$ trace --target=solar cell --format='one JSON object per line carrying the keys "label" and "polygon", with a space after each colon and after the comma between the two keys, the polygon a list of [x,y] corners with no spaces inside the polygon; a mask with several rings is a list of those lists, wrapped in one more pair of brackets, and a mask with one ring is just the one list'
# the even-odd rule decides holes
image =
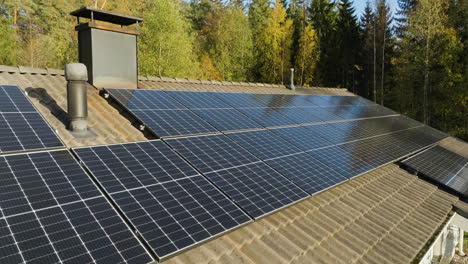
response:
{"label": "solar cell", "polygon": [[266,163],[310,194],[315,194],[347,180],[344,176],[320,162],[306,153],[300,153],[296,154],[278,158],[270,159],[266,161]]}
{"label": "solar cell", "polygon": [[289,127],[285,128],[270,129],[270,131],[280,136],[284,139],[288,141],[304,151],[306,151],[327,146],[332,145],[332,143],[318,135],[307,129],[303,127]]}
{"label": "solar cell", "polygon": [[207,180],[201,176],[186,162],[165,144],[157,139],[152,141],[93,147],[79,148],[74,150],[85,165],[103,187],[109,194],[132,224],[154,251],[160,261],[183,250],[228,231],[252,220]]}
{"label": "solar cell", "polygon": [[242,108],[238,110],[240,111],[253,120],[265,127],[272,127],[289,125],[293,125],[297,124],[294,121],[290,120],[282,115],[281,115],[280,111],[276,110],[273,108]]}
{"label": "solar cell", "polygon": [[171,139],[165,141],[195,167],[203,173],[230,168],[259,161],[258,159],[225,135],[211,135],[207,136],[203,136]]}
{"label": "solar cell", "polygon": [[213,93],[205,92],[199,92],[177,91],[166,91],[167,95],[168,94],[187,107],[191,109],[202,108],[231,108],[231,106],[220,99]]}
{"label": "solar cell", "polygon": [[227,134],[228,138],[229,137],[245,148],[256,156],[263,160],[288,155],[295,153],[302,152],[301,150],[291,144],[275,134],[267,130],[259,130],[257,131],[253,131]]}
{"label": "solar cell", "polygon": [[71,263],[147,263],[152,261],[151,257],[110,204],[103,196],[78,163],[68,151],[60,151],[40,152],[25,154],[19,154],[0,157],[0,210],[3,216],[0,220],[0,259],[2,263]]}
{"label": "solar cell", "polygon": [[199,117],[189,110],[148,110],[140,111],[136,110],[131,112],[157,136],[162,137],[178,136],[199,134],[214,133],[219,131],[217,130]]}
{"label": "solar cell", "polygon": [[63,145],[50,127],[36,110],[32,104],[17,86],[4,86],[0,85],[0,153],[5,153],[21,151],[63,147]]}
{"label": "solar cell", "polygon": [[107,92],[121,104],[130,110],[141,110],[150,109],[154,110],[157,109],[161,110],[178,109],[184,109],[184,110],[188,109],[164,92],[159,90],[132,89],[106,89]]}
{"label": "solar cell", "polygon": [[351,142],[340,145],[340,147],[352,155],[358,157],[362,160],[376,168],[383,165],[393,161],[395,159],[393,155],[390,154],[388,150],[382,148],[382,151],[375,145],[370,144],[370,141],[366,140]]}
{"label": "solar cell", "polygon": [[249,118],[235,109],[197,109],[192,111],[216,128],[221,131],[229,131],[238,130],[260,128],[264,127]]}
{"label": "solar cell", "polygon": [[315,158],[319,160],[336,171],[348,178],[352,178],[370,170],[374,168],[374,167],[353,154],[348,152],[344,150],[338,146],[329,147],[311,151],[307,152]]}
{"label": "solar cell", "polygon": [[286,206],[303,199],[307,197],[307,193],[302,190],[287,179],[263,163],[259,162],[242,166],[206,173],[205,176],[216,185],[252,217],[258,218]]}

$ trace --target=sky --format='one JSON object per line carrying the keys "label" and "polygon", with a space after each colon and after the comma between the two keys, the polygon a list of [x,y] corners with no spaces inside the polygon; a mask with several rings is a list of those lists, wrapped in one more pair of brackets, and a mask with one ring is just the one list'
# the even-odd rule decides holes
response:
{"label": "sky", "polygon": [[[354,4],[356,11],[356,15],[357,15],[359,19],[363,13],[364,9],[366,5],[367,0],[354,0]],[[397,7],[397,0],[387,0],[387,2],[391,9],[393,15],[395,15],[395,14]],[[371,6],[374,1],[375,0],[369,0],[371,4]]]}

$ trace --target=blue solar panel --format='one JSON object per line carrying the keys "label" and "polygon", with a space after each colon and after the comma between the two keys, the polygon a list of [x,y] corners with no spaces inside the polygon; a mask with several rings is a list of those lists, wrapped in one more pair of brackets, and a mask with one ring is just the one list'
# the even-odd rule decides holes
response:
{"label": "blue solar panel", "polygon": [[165,92],[157,90],[131,89],[106,89],[107,92],[120,103],[128,109],[131,110],[141,110],[150,109],[154,110],[157,109],[161,110],[178,109],[187,109],[187,108],[165,93]]}
{"label": "blue solar panel", "polygon": [[285,176],[310,194],[315,194],[347,180],[347,178],[334,170],[315,159],[306,153],[300,153],[292,155],[284,157],[267,160],[266,163],[283,175]]}
{"label": "blue solar panel", "polygon": [[275,108],[275,109],[288,119],[293,121],[298,124],[302,124],[313,123],[322,122],[322,119],[314,115],[310,112],[306,111],[301,108],[296,107],[292,107],[290,108]]}
{"label": "blue solar panel", "polygon": [[330,107],[307,107],[301,108],[305,111],[315,116],[320,118],[323,121],[330,121],[343,120],[343,118],[334,113],[337,111],[338,107],[332,106]]}
{"label": "blue solar panel", "polygon": [[264,163],[259,162],[242,166],[206,173],[205,176],[216,185],[252,217],[258,218],[308,197],[308,194],[299,188],[283,176],[272,169]]}
{"label": "blue solar panel", "polygon": [[231,106],[223,101],[219,98],[213,93],[205,92],[199,92],[177,91],[166,91],[167,95],[168,94],[187,107],[191,109],[202,108],[231,108]]}
{"label": "blue solar panel", "polygon": [[146,126],[156,135],[160,137],[165,137],[212,133],[218,132],[218,130],[213,127],[189,110],[150,110],[138,111],[136,110],[131,112]]}
{"label": "blue solar panel", "polygon": [[297,125],[294,121],[288,119],[282,115],[278,110],[271,108],[243,108],[239,110],[253,120],[265,127],[272,127],[290,125]]}
{"label": "blue solar panel", "polygon": [[185,161],[161,141],[155,140],[147,142],[132,143],[86,148],[79,148],[74,150],[85,165],[112,198],[131,223],[156,254],[159,260],[163,260],[183,250],[251,221],[249,217],[206,179],[200,175]]}
{"label": "blue solar panel", "polygon": [[370,170],[374,169],[375,167],[362,160],[358,156],[344,150],[338,146],[333,146],[325,148],[307,152],[315,158],[319,160],[326,165],[348,178],[352,178]]}
{"label": "blue solar panel", "polygon": [[288,127],[286,128],[269,129],[270,131],[280,136],[284,139],[288,141],[296,146],[301,149],[305,151],[311,150],[331,145],[334,144],[329,141],[307,129],[303,127]]}
{"label": "blue solar panel", "polygon": [[230,168],[259,161],[260,160],[236,143],[224,135],[212,135],[206,136],[180,138],[164,140],[195,167],[203,173]]}
{"label": "blue solar panel", "polygon": [[237,108],[248,107],[263,107],[265,106],[262,98],[262,95],[254,94],[232,93],[216,93],[215,95],[222,100],[228,104],[232,106]]}
{"label": "blue solar panel", "polygon": [[248,150],[256,156],[263,160],[292,154],[302,152],[299,148],[295,147],[275,134],[267,130],[259,130],[257,131],[253,131],[227,134],[229,137]]}
{"label": "blue solar panel", "polygon": [[63,147],[62,143],[42,117],[36,110],[32,104],[17,86],[0,86],[0,153],[4,153],[51,148],[56,148]]}
{"label": "blue solar panel", "polygon": [[0,157],[0,210],[3,216],[0,220],[0,259],[2,263],[76,263],[146,263],[154,261],[112,206],[104,197],[70,153],[63,151],[40,152],[27,154],[19,154]]}
{"label": "blue solar panel", "polygon": [[192,111],[216,128],[221,131],[228,131],[249,129],[260,128],[264,128],[262,126],[246,116],[235,109],[198,109]]}
{"label": "blue solar panel", "polygon": [[311,131],[325,139],[335,144],[337,144],[354,140],[359,139],[354,137],[353,136],[350,132],[351,131],[343,131],[335,127],[331,124],[319,124],[317,125],[313,125],[305,126],[303,127]]}

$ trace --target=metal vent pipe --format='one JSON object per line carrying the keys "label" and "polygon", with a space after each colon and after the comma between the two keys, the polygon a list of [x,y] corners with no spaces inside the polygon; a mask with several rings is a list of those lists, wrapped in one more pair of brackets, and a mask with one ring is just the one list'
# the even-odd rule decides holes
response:
{"label": "metal vent pipe", "polygon": [[70,119],[69,129],[75,134],[82,134],[84,137],[88,132],[88,123],[87,119],[88,115],[87,106],[87,84],[88,76],[87,69],[85,65],[81,63],[70,63],[65,65],[65,77],[67,81],[67,102],[68,112]]}
{"label": "metal vent pipe", "polygon": [[291,68],[290,71],[291,72],[290,77],[290,88],[291,90],[295,90],[294,79],[294,68]]}

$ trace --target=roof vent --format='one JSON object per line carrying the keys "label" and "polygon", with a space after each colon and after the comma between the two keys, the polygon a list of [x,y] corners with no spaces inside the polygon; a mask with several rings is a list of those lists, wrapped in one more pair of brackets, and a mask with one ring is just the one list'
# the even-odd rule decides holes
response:
{"label": "roof vent", "polygon": [[[87,66],[88,72],[89,83],[99,88],[137,88],[138,79],[137,58],[137,38],[139,34],[138,25],[143,19],[136,17],[126,16],[88,7],[84,7],[70,13],[73,16],[77,17],[78,25],[74,28],[78,31],[79,61]],[[80,18],[87,18],[91,20],[84,23],[80,23]],[[135,24],[137,28],[123,28]],[[103,21],[107,24],[99,24],[95,21]]]}
{"label": "roof vent", "polygon": [[291,68],[290,71],[291,72],[290,77],[290,88],[291,90],[295,90],[294,79],[294,68]]}

